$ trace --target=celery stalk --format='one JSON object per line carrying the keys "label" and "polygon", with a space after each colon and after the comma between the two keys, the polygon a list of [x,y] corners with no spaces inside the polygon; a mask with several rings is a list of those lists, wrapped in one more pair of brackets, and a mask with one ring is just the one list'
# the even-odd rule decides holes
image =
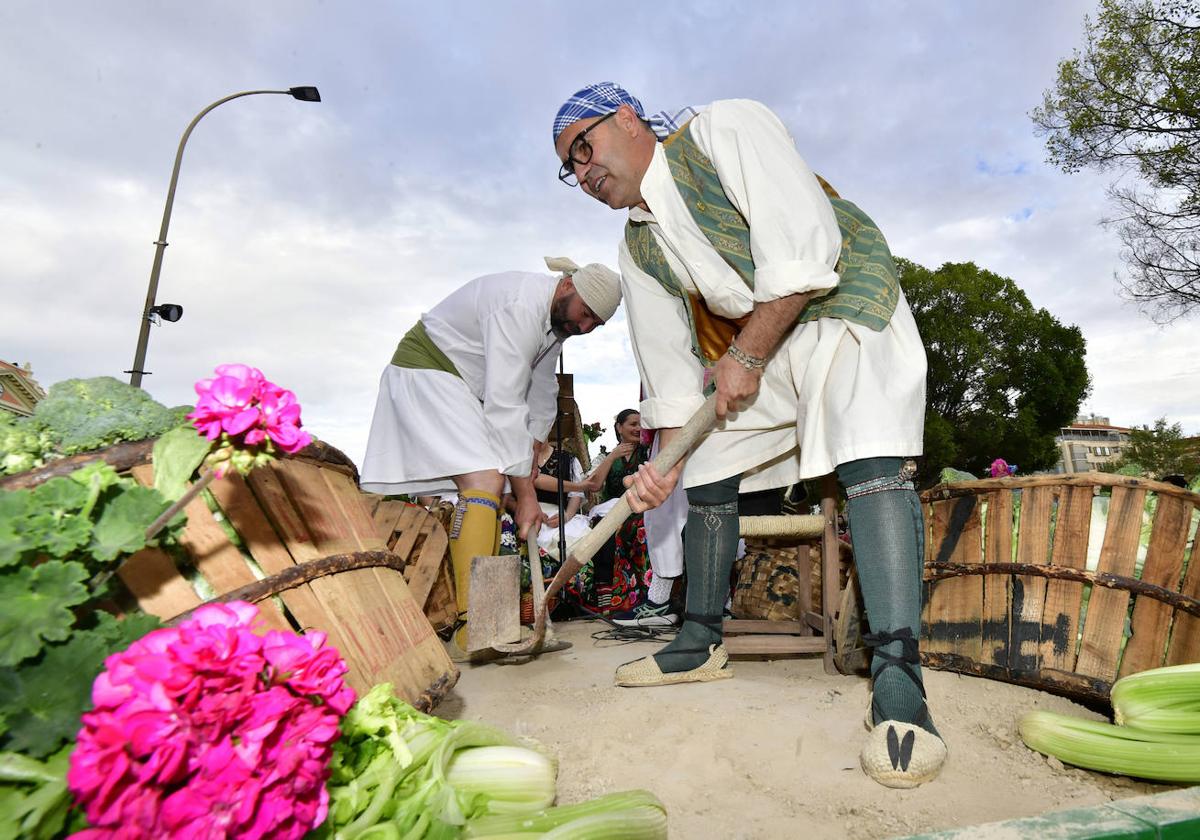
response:
{"label": "celery stalk", "polygon": [[1025,743],[1033,749],[1079,767],[1142,778],[1178,782],[1200,782],[1200,736],[1147,731],[1061,715],[1046,711],[1034,711],[1024,716],[1019,725],[1019,732]]}
{"label": "celery stalk", "polygon": [[1144,730],[1185,734],[1200,734],[1200,662],[1152,669],[1124,677],[1116,682],[1111,691],[1115,723]]}
{"label": "celery stalk", "polygon": [[464,828],[463,839],[484,838],[491,840],[508,837],[570,838],[580,840],[611,837],[632,840],[664,840],[667,836],[667,820],[664,806],[651,792],[643,790],[632,790],[611,794],[577,804],[548,808],[537,813],[487,816],[472,819]]}

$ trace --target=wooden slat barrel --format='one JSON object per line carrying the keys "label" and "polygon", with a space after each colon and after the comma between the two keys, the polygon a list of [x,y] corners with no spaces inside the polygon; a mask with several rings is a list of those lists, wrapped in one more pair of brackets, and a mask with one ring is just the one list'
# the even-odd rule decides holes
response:
{"label": "wooden slat barrel", "polygon": [[[983,480],[940,485],[922,493],[928,528],[922,632],[922,660],[928,666],[1016,682],[1083,699],[1106,702],[1112,684],[1118,677],[1160,666],[1200,660],[1200,569],[1193,562],[1196,521],[1200,520],[1200,495],[1163,483],[1100,473]],[[1092,508],[1101,488],[1112,492],[1102,530]]]}

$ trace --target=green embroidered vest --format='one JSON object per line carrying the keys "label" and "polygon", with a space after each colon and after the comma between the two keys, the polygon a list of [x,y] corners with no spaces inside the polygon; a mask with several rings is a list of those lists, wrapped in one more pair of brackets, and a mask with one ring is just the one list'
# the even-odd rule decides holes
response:
{"label": "green embroidered vest", "polygon": [[[825,317],[840,318],[880,331],[889,321],[899,300],[899,275],[885,239],[869,217],[852,203],[839,197],[827,183],[819,179],[832,204],[842,236],[842,248],[835,270],[839,277],[838,286],[808,303],[797,318],[802,323]],[[751,253],[749,225],[725,194],[711,160],[694,144],[686,124],[663,142],[672,177],[695,222],[728,265],[753,289],[755,264]],[[629,221],[626,226],[625,239],[635,263],[671,294],[683,300],[697,356],[705,359],[697,329],[698,317],[703,331],[705,316],[697,310],[697,300],[685,293],[684,287],[671,269],[648,224]]]}

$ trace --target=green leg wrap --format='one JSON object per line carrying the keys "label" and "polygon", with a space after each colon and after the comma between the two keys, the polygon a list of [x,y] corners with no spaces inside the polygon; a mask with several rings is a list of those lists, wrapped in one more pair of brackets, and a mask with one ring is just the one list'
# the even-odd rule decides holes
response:
{"label": "green leg wrap", "polygon": [[888,719],[913,724],[938,735],[927,709],[918,655],[924,530],[920,502],[902,458],[882,457],[848,462],[837,467],[837,475],[847,492],[847,509],[857,570],[871,634],[863,640],[875,647],[871,668],[873,688],[872,713],[874,725]]}
{"label": "green leg wrap", "polygon": [[722,613],[728,594],[730,577],[739,539],[737,496],[741,476],[737,475],[721,481],[688,490],[689,509],[685,531],[685,566],[687,574],[686,611],[683,624],[676,638],[663,649],[654,654],[657,665],[665,673],[691,670],[700,666],[708,659],[710,646],[722,642]]}

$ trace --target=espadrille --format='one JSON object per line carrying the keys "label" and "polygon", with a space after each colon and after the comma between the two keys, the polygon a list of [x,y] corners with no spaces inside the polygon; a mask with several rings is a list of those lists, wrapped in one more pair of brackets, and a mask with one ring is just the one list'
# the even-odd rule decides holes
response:
{"label": "espadrille", "polygon": [[652,655],[619,666],[615,674],[615,685],[629,687],[644,687],[666,685],[690,682],[706,682],[727,679],[733,676],[732,670],[727,667],[728,655],[723,645],[718,644],[709,646],[709,657],[702,665],[687,671],[663,673]]}
{"label": "espadrille", "polygon": [[860,753],[860,762],[864,772],[878,783],[891,788],[912,788],[931,780],[938,775],[949,753],[942,739],[913,724],[890,720],[881,723],[872,729]]}

